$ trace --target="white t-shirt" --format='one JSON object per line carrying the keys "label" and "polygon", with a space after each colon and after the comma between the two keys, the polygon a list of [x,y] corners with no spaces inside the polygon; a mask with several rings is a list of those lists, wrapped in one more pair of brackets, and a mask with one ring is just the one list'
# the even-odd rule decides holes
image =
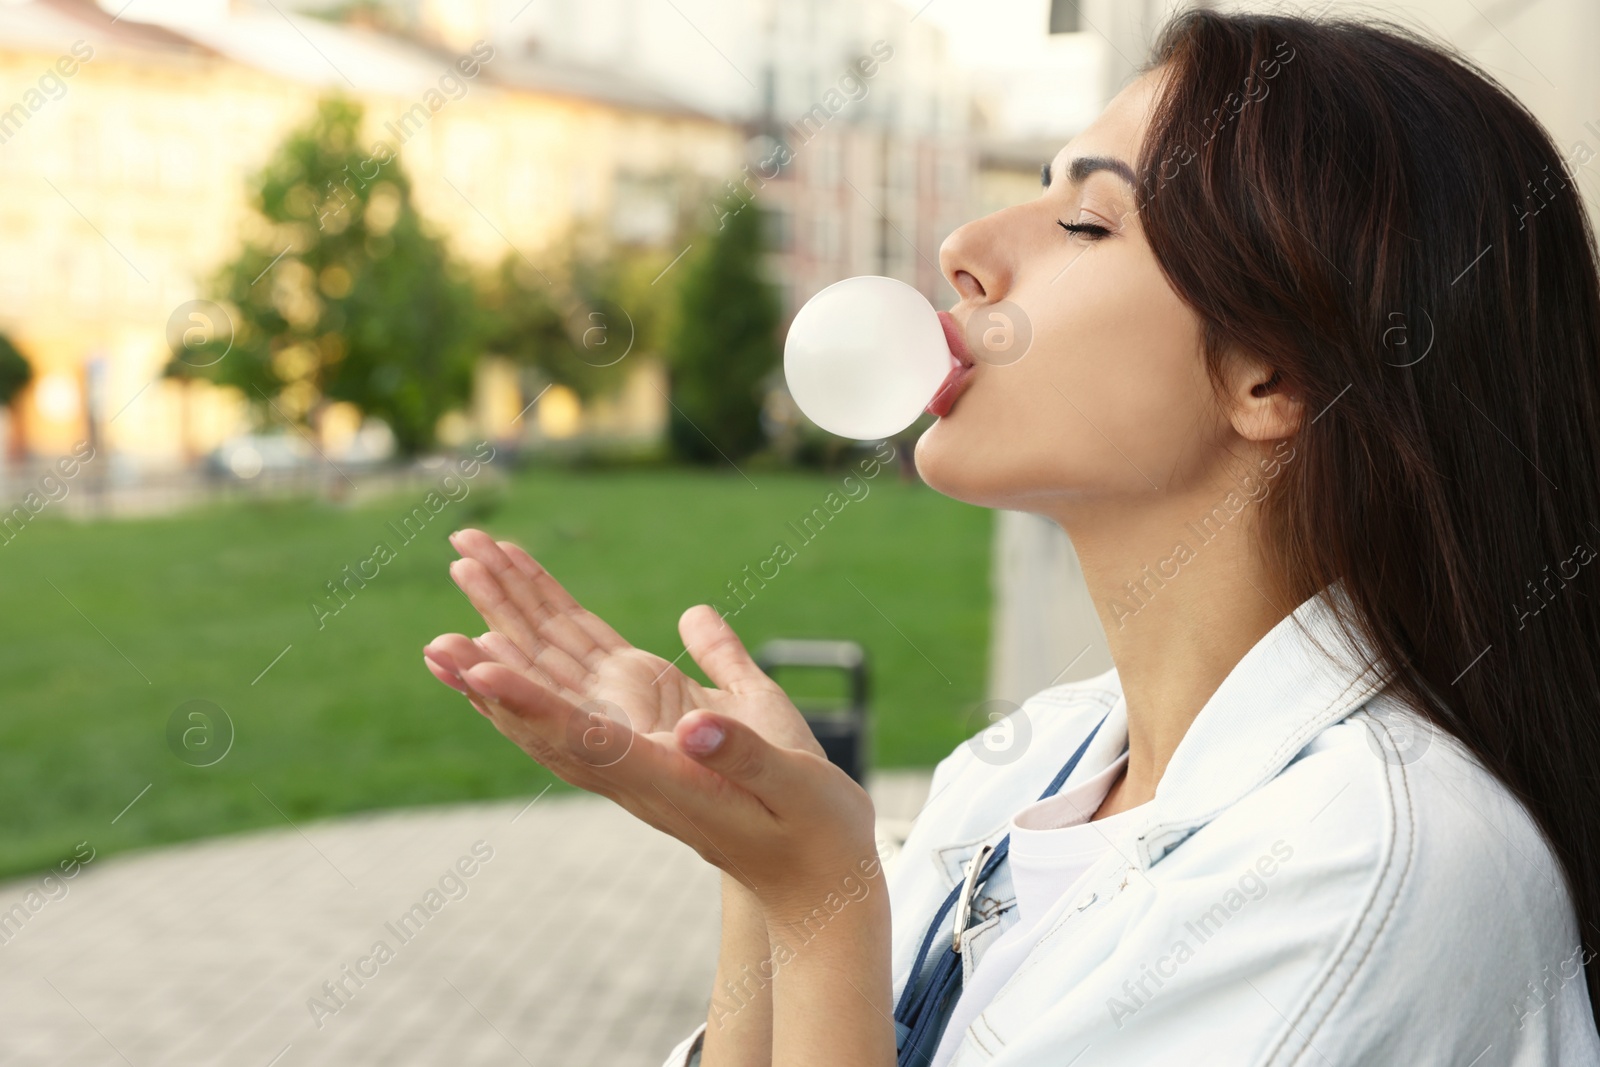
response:
{"label": "white t-shirt", "polygon": [[953,1057],[966,1030],[1018,967],[1045,932],[1040,920],[1063,895],[1070,893],[1081,877],[1110,847],[1105,829],[1140,815],[1141,808],[1130,809],[1095,822],[1090,822],[1126,763],[1126,752],[1102,772],[1062,793],[1033,803],[1020,810],[1011,820],[1008,863],[1016,894],[1016,920],[999,935],[979,960],[968,984],[964,985],[930,1067],[945,1067]]}

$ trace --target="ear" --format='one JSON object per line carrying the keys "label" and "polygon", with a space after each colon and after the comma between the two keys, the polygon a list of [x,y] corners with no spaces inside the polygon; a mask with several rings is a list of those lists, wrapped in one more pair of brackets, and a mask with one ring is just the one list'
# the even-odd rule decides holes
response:
{"label": "ear", "polygon": [[1249,441],[1269,441],[1292,437],[1302,426],[1304,407],[1300,392],[1294,383],[1286,379],[1281,369],[1255,356],[1240,354],[1230,360],[1226,378],[1226,397],[1229,418],[1234,430]]}

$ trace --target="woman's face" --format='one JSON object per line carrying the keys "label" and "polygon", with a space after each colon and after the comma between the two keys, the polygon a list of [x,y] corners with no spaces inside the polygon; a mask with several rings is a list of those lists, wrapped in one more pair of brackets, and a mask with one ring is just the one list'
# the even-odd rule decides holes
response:
{"label": "woman's face", "polygon": [[[1142,76],[1121,92],[1094,123],[1066,145],[1049,164],[1048,183],[1036,199],[967,223],[949,236],[940,250],[941,268],[961,297],[951,310],[978,364],[950,411],[920,437],[914,453],[925,482],[948,496],[990,507],[1053,513],[1099,500],[1195,490],[1212,480],[1229,442],[1229,425],[1204,370],[1199,319],[1171,289],[1141,231],[1131,180],[1157,86],[1160,69]],[[1072,233],[1063,226],[1103,226],[1110,234]]]}

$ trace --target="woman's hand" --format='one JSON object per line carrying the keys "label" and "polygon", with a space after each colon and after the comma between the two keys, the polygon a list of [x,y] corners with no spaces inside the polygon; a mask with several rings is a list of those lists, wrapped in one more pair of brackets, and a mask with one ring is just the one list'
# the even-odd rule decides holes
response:
{"label": "woman's hand", "polygon": [[[445,634],[424,649],[433,675],[465,693],[507,738],[567,782],[611,799],[645,822],[679,839],[752,892],[773,946],[771,1061],[776,1067],[824,1062],[891,1066],[895,1059],[889,951],[889,907],[876,845],[871,797],[825,756],[796,707],[753,661],[724,619],[706,604],[688,609],[678,623],[687,650],[719,688],[703,688],[665,660],[633,647],[594,614],[585,610],[532,558],[515,546],[470,529],[450,538],[464,557],[451,565],[452,576],[492,629],[479,640]],[[719,1059],[743,1054],[731,1048],[706,1046]]]}
{"label": "woman's hand", "polygon": [[662,658],[633,647],[602,620],[582,607],[531,557],[510,542],[497,543],[479,530],[465,530],[451,538],[464,557],[451,565],[452,576],[492,629],[476,642],[459,634],[442,635],[425,649],[430,672],[468,694],[503,734],[565,781],[614,800],[641,819],[688,844],[776,909],[811,908],[865,861],[876,871],[872,804],[865,791],[825,757],[805,721],[781,688],[756,666],[736,634],[708,604],[686,610],[678,627],[690,654],[720,688],[705,688]]}
{"label": "woman's hand", "polygon": [[824,755],[820,745],[787,695],[752,660],[739,638],[713,607],[695,604],[679,618],[679,633],[691,655],[719,688],[708,689],[664,659],[631,645],[599,617],[584,608],[533,558],[512,542],[497,542],[481,531],[470,529],[453,534],[450,541],[464,557],[450,565],[450,574],[492,630],[475,640],[459,634],[443,634],[423,649],[429,669],[442,682],[466,693],[459,675],[482,662],[497,662],[521,672],[585,711],[611,715],[624,714],[635,732],[669,730],[685,713],[698,707],[738,717],[778,745]]}

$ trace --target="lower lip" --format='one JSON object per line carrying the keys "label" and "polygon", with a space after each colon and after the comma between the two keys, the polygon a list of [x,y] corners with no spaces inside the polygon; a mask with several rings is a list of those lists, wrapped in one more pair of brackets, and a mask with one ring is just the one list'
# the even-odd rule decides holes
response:
{"label": "lower lip", "polygon": [[973,374],[974,365],[958,365],[953,367],[932,399],[925,408],[925,412],[941,417],[948,414],[956,399],[965,389]]}

